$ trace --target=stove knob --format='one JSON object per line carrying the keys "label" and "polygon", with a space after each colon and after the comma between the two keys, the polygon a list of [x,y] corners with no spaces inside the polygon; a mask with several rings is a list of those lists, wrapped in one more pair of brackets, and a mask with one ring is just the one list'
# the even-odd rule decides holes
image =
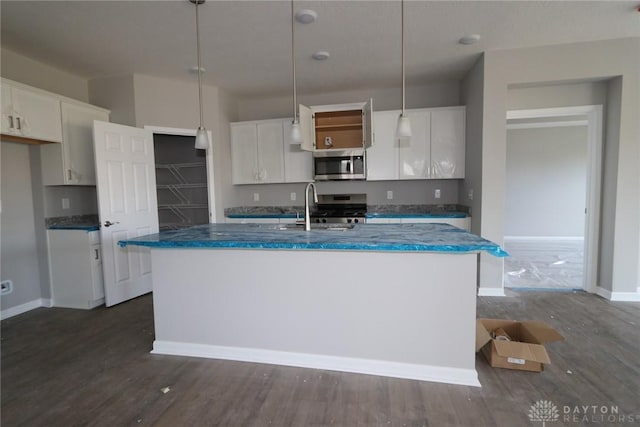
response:
{"label": "stove knob", "polygon": [[327,221],[327,220],[323,218],[322,221],[322,223],[326,223]]}
{"label": "stove knob", "polygon": [[315,221],[317,223],[321,222],[320,221],[320,219],[316,218]]}
{"label": "stove knob", "polygon": [[[352,223],[352,219],[350,218],[348,218],[347,221],[347,223]],[[355,221],[357,222],[357,218]]]}
{"label": "stove knob", "polygon": [[355,218],[354,221],[356,223],[360,222],[359,221],[359,219]]}

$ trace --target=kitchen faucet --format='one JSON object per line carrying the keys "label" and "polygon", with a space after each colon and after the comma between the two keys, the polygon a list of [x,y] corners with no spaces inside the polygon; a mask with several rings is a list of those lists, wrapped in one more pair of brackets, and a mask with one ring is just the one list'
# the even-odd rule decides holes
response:
{"label": "kitchen faucet", "polygon": [[310,231],[311,229],[310,211],[309,206],[309,189],[312,188],[313,190],[313,194],[314,202],[318,204],[318,198],[315,183],[311,182],[306,185],[305,190],[305,219],[304,217],[305,225],[305,231]]}

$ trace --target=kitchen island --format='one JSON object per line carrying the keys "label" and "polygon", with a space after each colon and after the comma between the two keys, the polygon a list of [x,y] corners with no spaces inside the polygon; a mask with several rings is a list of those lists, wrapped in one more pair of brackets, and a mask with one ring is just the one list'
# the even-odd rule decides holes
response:
{"label": "kitchen island", "polygon": [[226,359],[334,370],[479,386],[475,366],[476,271],[478,251],[486,251],[496,256],[506,255],[498,245],[452,226],[441,224],[365,224],[347,228],[315,229],[309,232],[291,225],[265,224],[211,224],[145,236],[120,242],[121,246],[132,245],[151,247],[155,328],[154,353]]}

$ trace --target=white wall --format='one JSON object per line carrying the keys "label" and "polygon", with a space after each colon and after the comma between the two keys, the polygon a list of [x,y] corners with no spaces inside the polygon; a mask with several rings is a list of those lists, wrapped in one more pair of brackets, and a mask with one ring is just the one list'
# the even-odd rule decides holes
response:
{"label": "white wall", "polygon": [[505,236],[523,236],[580,237],[584,236],[584,212],[586,200],[587,140],[587,126],[568,126],[543,128],[511,129],[507,131],[506,194]]}
{"label": "white wall", "polygon": [[1,240],[0,259],[2,280],[12,280],[14,285],[13,293],[2,297],[0,305],[2,310],[28,303],[41,298],[40,281],[40,268],[38,256],[38,245],[36,239],[36,226],[34,216],[34,204],[32,196],[32,186],[30,162],[28,145],[2,141],[0,145],[1,155],[1,165],[0,174],[2,205],[1,223],[0,228],[2,232]]}
{"label": "white wall", "polygon": [[508,90],[507,107],[508,110],[530,109],[586,105],[606,105],[608,88],[608,80],[602,80],[600,81],[595,81],[568,83],[566,82],[547,85],[510,85]]}
{"label": "white wall", "polygon": [[5,48],[1,48],[1,61],[2,65],[1,70],[2,77],[75,99],[88,103],[88,81],[74,75],[21,55]]}
{"label": "white wall", "polygon": [[[602,228],[600,247],[610,252],[601,256],[599,286],[613,292],[637,292],[639,278],[638,263],[640,248],[640,195],[638,191],[640,184],[640,120],[640,38],[621,39],[507,50],[485,52],[483,122],[482,189],[481,232],[483,236],[498,243],[503,241],[505,220],[506,164],[506,136],[505,123],[509,86],[531,83],[546,85],[561,82],[578,82],[607,79],[620,75],[619,93],[612,95],[612,88],[609,89],[606,123],[604,178],[603,186],[611,192],[603,192],[602,209],[602,220],[613,219],[613,224]],[[502,288],[503,267],[500,260],[481,257],[480,286],[486,288]]]}
{"label": "white wall", "polygon": [[135,126],[136,122],[135,111],[134,88],[134,80],[133,75],[125,75],[121,76],[114,76],[95,79],[89,81],[89,95],[90,103],[110,110],[110,121],[114,123],[131,126]]}

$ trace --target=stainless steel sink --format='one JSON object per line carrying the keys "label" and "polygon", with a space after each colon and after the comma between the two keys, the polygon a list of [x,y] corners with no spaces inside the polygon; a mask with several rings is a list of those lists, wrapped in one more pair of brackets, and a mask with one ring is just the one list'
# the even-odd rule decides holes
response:
{"label": "stainless steel sink", "polygon": [[[354,224],[345,224],[341,223],[327,224],[323,224],[311,223],[311,231],[346,231],[350,230],[354,228]],[[297,224],[296,222],[291,224],[280,224],[276,229],[285,231],[288,230],[293,230],[304,231],[305,227],[304,223]]]}

